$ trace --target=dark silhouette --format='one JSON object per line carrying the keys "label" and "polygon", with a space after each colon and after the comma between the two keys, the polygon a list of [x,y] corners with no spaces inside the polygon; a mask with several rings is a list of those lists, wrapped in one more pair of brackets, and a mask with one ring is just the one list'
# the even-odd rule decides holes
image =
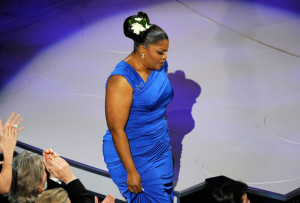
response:
{"label": "dark silhouette", "polygon": [[174,170],[175,174],[174,181],[174,187],[176,186],[180,169],[180,162],[182,150],[182,141],[185,135],[192,131],[195,125],[195,123],[191,113],[193,105],[196,103],[196,98],[200,95],[201,91],[201,86],[192,80],[186,78],[183,71],[178,70],[174,73],[169,73],[168,76],[171,83],[173,87],[174,95],[172,102],[168,105],[167,110],[167,116],[168,124],[170,131],[171,144],[173,153],[174,161]]}

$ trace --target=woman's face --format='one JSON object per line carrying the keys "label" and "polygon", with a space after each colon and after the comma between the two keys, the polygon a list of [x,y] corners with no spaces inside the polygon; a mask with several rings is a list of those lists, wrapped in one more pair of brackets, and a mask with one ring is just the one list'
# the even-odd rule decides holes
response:
{"label": "woman's face", "polygon": [[161,68],[165,61],[167,57],[167,53],[169,46],[169,40],[165,39],[166,40],[162,40],[155,44],[151,44],[146,48],[142,50],[142,54],[143,52],[145,56],[143,60],[142,58],[142,63],[148,68],[152,70],[158,70]]}

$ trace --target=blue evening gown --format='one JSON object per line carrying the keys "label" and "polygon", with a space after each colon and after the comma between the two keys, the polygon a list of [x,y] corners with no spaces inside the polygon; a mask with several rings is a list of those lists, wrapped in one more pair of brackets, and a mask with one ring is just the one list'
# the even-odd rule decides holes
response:
{"label": "blue evening gown", "polygon": [[152,70],[146,82],[140,76],[131,65],[124,61],[121,61],[114,70],[111,75],[120,75],[124,76],[133,88],[133,99],[127,124],[125,130],[129,141],[132,157],[138,172],[141,176],[143,189],[142,193],[136,194],[129,191],[127,187],[127,173],[115,149],[111,133],[108,129],[103,139],[103,153],[106,164],[112,179],[128,202],[135,202],[139,203],[150,202],[168,203],[173,201],[173,180],[174,176],[172,155],[170,143],[169,132],[166,117],[166,107],[173,98],[173,90],[166,73],[168,66],[166,61],[160,70]]}

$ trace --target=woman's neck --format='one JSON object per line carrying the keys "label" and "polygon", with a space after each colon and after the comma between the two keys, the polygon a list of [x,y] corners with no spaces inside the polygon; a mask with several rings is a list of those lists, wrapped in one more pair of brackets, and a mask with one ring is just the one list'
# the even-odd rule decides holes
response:
{"label": "woman's neck", "polygon": [[142,62],[142,60],[141,56],[138,52],[134,52],[134,50],[131,54],[126,57],[124,61],[131,65],[137,72],[151,72],[151,70],[146,67]]}

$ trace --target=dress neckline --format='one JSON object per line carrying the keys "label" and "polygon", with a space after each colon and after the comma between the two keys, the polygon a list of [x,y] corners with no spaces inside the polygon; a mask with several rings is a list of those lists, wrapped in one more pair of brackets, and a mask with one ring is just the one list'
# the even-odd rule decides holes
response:
{"label": "dress neckline", "polygon": [[132,66],[127,62],[125,60],[121,60],[124,62],[132,69],[139,78],[139,80],[145,84],[149,81],[150,77],[151,76],[152,76],[153,71],[152,69],[146,81],[142,78],[140,74],[135,70],[133,66]]}

